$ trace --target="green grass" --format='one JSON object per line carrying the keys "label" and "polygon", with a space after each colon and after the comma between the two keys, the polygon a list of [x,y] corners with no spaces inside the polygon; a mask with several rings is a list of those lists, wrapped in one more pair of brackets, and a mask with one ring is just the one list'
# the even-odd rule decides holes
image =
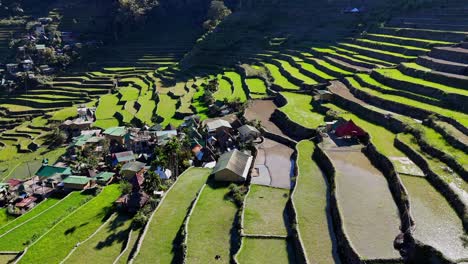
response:
{"label": "green grass", "polygon": [[16,225],[14,230],[10,228],[11,232],[2,234],[0,241],[0,250],[5,251],[20,251],[35,241],[49,230],[56,223],[67,216],[75,210],[82,204],[87,201],[90,197],[77,192],[72,194],[52,208],[39,216],[31,220],[31,218],[22,225]]}
{"label": "green grass", "polygon": [[120,99],[120,101],[134,101],[138,99],[139,95],[139,90],[133,87],[124,87],[119,89],[119,93],[123,96]]}
{"label": "green grass", "polygon": [[247,234],[281,235],[287,235],[287,220],[285,220],[285,210],[286,204],[289,198],[289,189],[282,189],[256,185],[252,185],[245,201],[244,216],[244,232]]}
{"label": "green grass", "polygon": [[327,68],[337,74],[342,75],[352,75],[353,73],[342,69],[331,64],[326,61],[318,59],[312,59],[314,60],[320,65],[326,68]]}
{"label": "green grass", "polygon": [[205,91],[205,89],[203,85],[199,87],[198,91],[195,92],[193,96],[192,103],[193,107],[195,107],[197,114],[202,118],[200,119],[205,119],[209,117],[207,116],[208,112],[208,107],[201,101],[201,97],[204,95]]}
{"label": "green grass", "polygon": [[414,62],[411,62],[407,63],[402,63],[402,64],[404,67],[420,71],[429,72],[431,71],[431,69],[420,65]]}
{"label": "green grass", "polygon": [[237,258],[239,263],[246,264],[268,263],[273,264],[295,263],[293,256],[294,253],[291,247],[285,239],[264,239],[250,238],[244,237],[242,240],[242,246],[239,254]]}
{"label": "green grass", "polygon": [[77,111],[77,107],[73,106],[74,107],[68,107],[60,110],[53,113],[51,118],[50,119],[50,120],[59,121],[64,121],[70,118],[77,117],[78,115]]}
{"label": "green grass", "polygon": [[188,211],[189,206],[195,198],[197,193],[206,181],[212,170],[197,168],[192,168],[183,173],[170,191],[166,194],[165,199],[159,206],[153,217],[152,221],[148,223],[148,227],[147,234],[143,241],[141,249],[134,262],[135,263],[171,263],[174,257],[173,247],[173,243]]}
{"label": "green grass", "polygon": [[152,118],[153,116],[154,110],[156,107],[156,103],[152,98],[152,93],[148,92],[147,94],[138,98],[138,102],[141,106],[140,108],[135,116],[143,122],[144,124],[151,125],[153,124]]}
{"label": "green grass", "polygon": [[274,80],[274,84],[284,89],[297,90],[299,89],[299,87],[291,83],[286,77],[282,75],[279,69],[276,65],[265,63],[264,65],[268,70],[269,71],[271,76]]}
{"label": "green grass", "polygon": [[134,246],[136,246],[136,243],[138,243],[138,238],[141,231],[141,229],[137,229],[132,231],[130,239],[127,250],[122,255],[118,261],[117,263],[120,264],[127,264],[127,261],[130,255],[131,251]]}
{"label": "green grass", "polygon": [[101,119],[108,119],[113,118],[114,115],[116,111],[120,110],[123,107],[116,104],[120,101],[119,100],[115,94],[108,94],[101,97],[98,106],[96,110],[96,117],[98,120]]}
{"label": "green grass", "polygon": [[422,150],[413,135],[409,134],[398,134],[398,139],[399,139],[408,145],[426,159],[429,165],[430,169],[438,175],[446,182],[450,184],[454,183],[457,187],[466,192],[468,191],[468,183],[462,179],[459,175],[455,173],[451,173],[444,169],[448,166],[438,159],[431,156]]}
{"label": "green grass", "polygon": [[242,82],[241,76],[238,73],[234,72],[225,72],[224,75],[232,81],[234,85],[233,89],[232,98],[230,98],[231,100],[235,98],[238,98],[242,101],[240,102],[245,102],[247,99],[247,97],[244,90],[243,91]]}
{"label": "green grass", "polygon": [[307,62],[300,62],[299,64],[303,69],[312,73],[326,80],[332,80],[337,78],[335,77],[330,75],[316,68],[314,65],[306,63]]}
{"label": "green grass", "polygon": [[248,78],[245,80],[250,92],[252,93],[261,94],[266,94],[267,87],[264,81],[258,78]]}
{"label": "green grass", "polygon": [[437,149],[446,153],[447,155],[452,157],[466,169],[464,170],[468,170],[468,156],[465,152],[454,147],[447,142],[443,136],[433,129],[429,127],[423,126],[419,126],[423,131],[426,141],[432,146]]}
{"label": "green grass", "polygon": [[[465,126],[468,126],[468,115],[463,113],[425,103],[405,97],[396,95],[382,93],[382,92],[369,88],[361,86],[359,83],[352,78],[346,78],[351,82],[352,86],[358,89],[385,100],[392,101],[407,105],[426,110],[428,110],[453,119],[456,120]],[[360,73],[359,77],[367,83],[374,85],[383,89],[387,91],[387,87],[377,82],[368,75],[361,75]]]}
{"label": "green grass", "polygon": [[304,94],[299,94],[287,92],[280,93],[285,97],[288,103],[284,106],[280,108],[280,111],[284,112],[292,121],[305,127],[313,129],[324,123],[324,116],[315,112],[313,112],[313,108],[311,104],[312,96]]}
{"label": "green grass", "polygon": [[232,98],[232,87],[230,83],[226,80],[221,78],[218,78],[218,82],[219,84],[218,89],[213,95],[215,99],[219,101],[223,101],[224,99],[228,99],[228,100]]}
{"label": "green grass", "polygon": [[114,202],[120,195],[119,185],[115,185],[106,186],[99,195],[81,207],[62,221],[53,228],[42,238],[32,245],[19,263],[57,263],[61,261],[78,242],[82,241],[92,234],[103,222],[105,217],[108,213]]}
{"label": "green grass", "polygon": [[164,119],[163,124],[163,126],[167,125],[171,122],[172,118],[175,114],[176,110],[176,100],[171,98],[166,94],[159,94],[159,102],[157,106],[156,114]]}
{"label": "green grass", "polygon": [[229,189],[224,185],[218,184],[214,181],[204,188],[191,216],[188,227],[187,255],[186,259],[187,263],[220,263],[215,258],[216,255],[220,255],[223,262],[228,262],[230,258],[231,234],[233,227],[234,220],[237,210],[237,206],[232,202],[224,198],[229,193]]}
{"label": "green grass", "polygon": [[5,208],[1,208],[0,211],[0,227],[1,227],[17,218],[7,213],[7,209]]}
{"label": "green grass", "polygon": [[97,234],[83,244],[80,244],[78,248],[65,263],[112,263],[120,253],[126,241],[130,230],[131,219],[132,218],[124,214],[118,215],[112,217],[109,223],[104,226]]}
{"label": "green grass", "polygon": [[148,84],[147,84],[140,78],[134,77],[130,77],[132,78],[125,78],[120,80],[120,81],[125,82],[130,82],[135,84],[142,88],[140,94],[144,94],[148,91],[149,87]]}
{"label": "green grass", "polygon": [[134,114],[131,113],[125,109],[121,109],[123,110],[119,110],[118,113],[120,113],[123,117],[123,118],[122,122],[126,124],[129,124],[132,120],[134,118]]}
{"label": "green grass", "polygon": [[385,76],[385,77],[397,80],[425,86],[437,89],[443,91],[441,92],[449,93],[460,94],[458,95],[468,96],[468,90],[465,90],[461,88],[459,88],[448,86],[441,84],[428,81],[422,79],[409,76],[402,73],[397,69],[377,69],[376,72],[377,72]]}
{"label": "green grass", "polygon": [[[61,200],[50,198],[40,203],[28,212],[25,214],[16,218],[10,215],[7,215],[6,208],[2,208],[1,213],[2,211],[1,216],[4,224],[0,227],[0,235],[2,235],[11,229],[20,225],[26,222],[47,210],[52,206],[58,203]],[[9,221],[6,225],[4,221],[7,219],[7,216]]]}
{"label": "green grass", "polygon": [[300,141],[296,147],[298,152],[297,161],[298,173],[293,201],[295,205],[298,221],[297,225],[308,259],[316,261],[318,263],[334,263],[334,258],[337,254],[334,244],[334,234],[329,232],[332,228],[329,218],[329,210],[327,207],[328,202],[327,181],[324,175],[312,158],[315,147],[314,143],[310,141]]}
{"label": "green grass", "polygon": [[287,72],[288,72],[294,77],[302,81],[306,84],[309,85],[313,85],[318,83],[318,82],[311,78],[303,74],[296,68],[292,66],[289,62],[277,59],[276,61],[278,61],[281,65],[282,68]]}
{"label": "green grass", "polygon": [[107,119],[100,119],[93,123],[93,127],[101,128],[102,129],[106,129],[112,127],[119,126],[119,121],[115,118],[109,118]]}

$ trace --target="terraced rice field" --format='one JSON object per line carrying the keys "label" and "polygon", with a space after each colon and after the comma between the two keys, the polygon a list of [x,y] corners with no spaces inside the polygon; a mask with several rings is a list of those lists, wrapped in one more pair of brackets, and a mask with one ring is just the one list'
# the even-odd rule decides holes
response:
{"label": "terraced rice field", "polygon": [[301,141],[297,146],[298,156],[297,160],[298,172],[293,200],[296,208],[298,221],[297,226],[308,259],[320,263],[328,263],[339,262],[337,247],[331,216],[328,208],[330,195],[326,177],[317,165],[312,159],[312,155],[315,147],[311,141]]}
{"label": "terraced rice field", "polygon": [[[389,189],[386,179],[370,162],[360,151],[360,149],[351,149],[344,151],[334,147],[325,147],[326,152],[330,157],[336,168],[336,194],[338,205],[343,223],[344,229],[355,250],[362,258],[375,259],[379,258],[390,259],[400,258],[398,252],[394,250],[392,242],[399,230],[400,222],[397,208]],[[379,237],[374,235],[379,233]]]}
{"label": "terraced rice field", "polygon": [[173,243],[182,225],[191,203],[196,197],[197,193],[206,181],[211,171],[207,169],[191,168],[181,175],[171,189],[166,195],[163,202],[159,206],[148,225],[147,235],[144,237],[142,245],[135,259],[135,263],[147,263],[151,260],[160,263],[170,263],[174,257],[174,247]]}
{"label": "terraced rice field", "polygon": [[242,239],[242,248],[238,254],[237,258],[240,263],[293,263],[295,262],[292,251],[293,250],[290,244],[284,239],[270,239],[250,238],[246,237]]}
{"label": "terraced rice field", "polygon": [[455,260],[467,258],[468,254],[461,238],[465,232],[460,219],[448,203],[440,193],[423,178],[407,176],[402,176],[402,181],[404,185],[408,190],[412,211],[416,225],[414,234],[417,239],[439,250],[451,259]]}
{"label": "terraced rice field", "polygon": [[[78,242],[83,241],[93,233],[98,227],[102,225],[113,203],[121,194],[118,185],[111,185],[104,188],[100,194],[88,202],[67,215],[55,224],[50,226],[48,230],[30,246],[27,252],[22,258],[19,263],[35,263],[47,261],[57,263],[64,259]],[[56,250],[52,251],[49,249],[53,246]],[[56,241],[62,241],[58,245]],[[52,223],[47,221],[48,224]]]}
{"label": "terraced rice field", "polygon": [[[237,211],[237,206],[231,201],[225,198],[229,191],[225,184],[219,184],[211,180],[203,190],[196,204],[190,217],[188,225],[187,254],[186,261],[190,263],[230,263],[230,251],[232,238],[235,234],[234,225],[234,221]],[[217,255],[221,256],[220,260],[215,260]]]}
{"label": "terraced rice field", "polygon": [[252,185],[245,202],[246,204],[244,211],[244,232],[247,234],[254,234],[273,235],[286,236],[288,223],[285,210],[289,195],[289,190],[256,185]]}
{"label": "terraced rice field", "polygon": [[288,104],[278,109],[283,112],[294,122],[308,128],[315,128],[322,124],[325,118],[320,114],[316,112],[313,112],[313,108],[311,104],[312,100],[312,96],[305,94],[299,94],[287,92],[282,92],[281,95],[285,97]]}
{"label": "terraced rice field", "polygon": [[77,248],[64,263],[88,263],[98,260],[104,263],[112,263],[120,253],[129,234],[131,222],[131,217],[124,215],[113,215],[110,219],[102,228],[101,230],[85,242],[80,244]]}

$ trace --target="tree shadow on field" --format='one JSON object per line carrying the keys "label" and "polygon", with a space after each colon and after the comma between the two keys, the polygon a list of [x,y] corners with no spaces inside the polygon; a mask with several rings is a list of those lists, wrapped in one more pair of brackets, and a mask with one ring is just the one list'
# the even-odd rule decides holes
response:
{"label": "tree shadow on field", "polygon": [[96,244],[95,249],[100,250],[106,247],[110,247],[115,243],[124,243],[127,239],[131,227],[116,232],[118,228],[123,226],[124,225],[126,221],[130,221],[129,216],[127,215],[121,214],[123,215],[118,215],[115,219],[111,220],[107,227],[106,227],[105,231],[99,231],[102,232],[107,232],[109,235],[104,239],[100,241]]}

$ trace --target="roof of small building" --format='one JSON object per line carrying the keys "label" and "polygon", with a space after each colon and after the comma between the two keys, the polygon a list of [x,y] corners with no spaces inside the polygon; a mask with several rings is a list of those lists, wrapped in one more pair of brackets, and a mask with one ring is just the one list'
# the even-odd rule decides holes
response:
{"label": "roof of small building", "polygon": [[71,175],[72,173],[70,168],[68,167],[60,167],[48,165],[44,165],[34,174],[40,177],[50,177],[54,176],[58,174],[67,175]]}
{"label": "roof of small building", "polygon": [[130,171],[137,172],[143,169],[146,165],[145,163],[137,161],[133,161],[135,162],[129,162],[122,166],[121,171]]}
{"label": "roof of small building", "polygon": [[114,153],[115,157],[119,163],[120,162],[131,161],[135,160],[135,153],[134,155],[133,151],[126,151],[124,152]]}
{"label": "roof of small building", "polygon": [[92,179],[84,176],[76,176],[72,175],[65,178],[64,178],[62,182],[68,184],[78,184],[83,185],[88,183],[88,182]]}
{"label": "roof of small building", "polygon": [[162,131],[156,131],[156,135],[158,138],[163,137],[170,137],[177,136],[177,130],[166,130]]}
{"label": "roof of small building", "polygon": [[248,125],[244,125],[239,128],[238,127],[238,132],[242,135],[247,135],[251,133],[260,134],[260,130],[259,132],[258,129],[252,126]]}
{"label": "roof of small building", "polygon": [[107,181],[111,179],[115,174],[116,173],[110,172],[101,172],[98,174],[94,177],[92,177],[96,180],[101,181]]}
{"label": "roof of small building", "polygon": [[231,171],[237,175],[245,178],[247,177],[248,171],[252,162],[252,156],[244,153],[235,149],[229,152],[222,154],[218,160],[216,165],[213,170],[213,175],[225,169],[227,169]]}
{"label": "roof of small building", "polygon": [[25,198],[19,202],[15,204],[15,206],[20,208],[29,206],[29,205],[37,200],[37,198],[33,196],[31,196],[26,198]]}
{"label": "roof of small building", "polygon": [[206,123],[206,124],[208,131],[213,131],[218,129],[219,128],[223,127],[232,128],[229,122],[225,120],[219,119],[218,119]]}
{"label": "roof of small building", "polygon": [[107,129],[102,133],[106,135],[121,137],[127,134],[127,131],[125,127],[112,127]]}

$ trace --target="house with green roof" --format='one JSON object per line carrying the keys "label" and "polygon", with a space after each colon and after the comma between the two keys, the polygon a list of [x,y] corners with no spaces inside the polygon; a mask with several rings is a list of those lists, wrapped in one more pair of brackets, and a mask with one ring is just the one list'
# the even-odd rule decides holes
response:
{"label": "house with green roof", "polygon": [[81,176],[70,175],[63,179],[62,184],[63,182],[63,186],[65,189],[78,190],[83,190],[88,188],[95,184],[92,178]]}
{"label": "house with green roof", "polygon": [[104,136],[110,140],[111,142],[114,141],[119,143],[123,145],[124,143],[125,145],[125,137],[127,134],[127,130],[126,128],[122,126],[123,127],[112,127],[107,129],[103,132]]}
{"label": "house with green roof", "polygon": [[93,176],[93,180],[97,183],[101,185],[107,185],[113,180],[115,173],[111,172],[101,172],[94,177]]}
{"label": "house with green roof", "polygon": [[68,167],[63,167],[48,165],[42,165],[41,167],[35,174],[39,179],[41,181],[49,180],[53,180],[67,176],[71,175],[72,173],[71,169]]}

